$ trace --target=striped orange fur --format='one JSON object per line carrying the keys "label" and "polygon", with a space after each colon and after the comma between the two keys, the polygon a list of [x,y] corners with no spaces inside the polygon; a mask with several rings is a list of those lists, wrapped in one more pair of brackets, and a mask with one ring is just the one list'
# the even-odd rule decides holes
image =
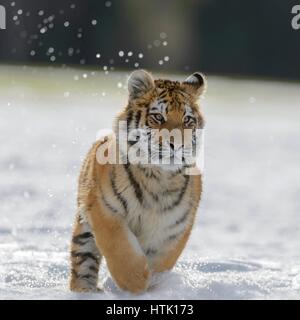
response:
{"label": "striped orange fur", "polygon": [[[102,257],[104,257],[112,277],[120,288],[135,293],[142,292],[148,288],[151,274],[172,269],[183,250],[190,235],[199,203],[202,189],[201,175],[185,175],[184,166],[172,170],[172,166],[165,168],[159,165],[121,164],[100,164],[97,160],[97,149],[106,142],[109,148],[114,145],[119,146],[114,136],[111,135],[96,142],[90,150],[82,166],[78,189],[78,209],[75,221],[71,246],[71,259],[70,288],[74,291],[85,292],[97,290],[99,265]],[[186,127],[203,128],[204,122],[197,99],[205,89],[205,80],[201,74],[195,73],[183,82],[164,80],[154,80],[150,74],[141,69],[132,73],[128,81],[129,95],[128,104],[117,117],[113,127],[116,132],[119,120],[127,120],[127,130],[146,127],[171,130],[175,128],[182,130]]]}

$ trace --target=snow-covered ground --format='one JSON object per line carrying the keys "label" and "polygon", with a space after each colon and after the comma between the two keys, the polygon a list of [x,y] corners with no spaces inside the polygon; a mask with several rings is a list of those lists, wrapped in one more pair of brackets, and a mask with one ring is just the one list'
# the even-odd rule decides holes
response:
{"label": "snow-covered ground", "polygon": [[[155,279],[156,285],[148,292],[137,297],[143,299],[247,299],[300,298],[300,124],[300,84],[208,77],[209,89],[203,104],[206,117],[204,193],[193,234],[177,266],[172,272],[160,275]],[[110,127],[113,116],[126,102],[126,90],[120,86],[125,84],[126,74],[116,72],[106,75],[85,70],[56,69],[0,66],[0,299],[134,299],[136,296],[118,290],[103,265],[100,278],[105,291],[98,294],[73,294],[67,289],[69,240],[75,210],[76,182],[81,160],[95,138],[98,130]]]}

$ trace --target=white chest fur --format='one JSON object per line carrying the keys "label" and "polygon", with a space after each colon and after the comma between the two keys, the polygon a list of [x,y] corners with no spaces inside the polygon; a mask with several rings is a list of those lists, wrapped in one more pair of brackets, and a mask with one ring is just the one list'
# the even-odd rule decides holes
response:
{"label": "white chest fur", "polygon": [[[143,190],[144,200],[142,204],[135,199],[130,202],[127,215],[126,220],[131,231],[137,238],[144,252],[151,258],[161,253],[169,248],[180,236],[184,231],[191,217],[190,213],[191,203],[190,194],[191,190],[187,178],[179,178],[176,184],[168,184],[160,183],[160,187],[147,183],[146,190]],[[171,191],[164,193],[164,188]],[[155,201],[153,198],[153,193],[155,196]]]}

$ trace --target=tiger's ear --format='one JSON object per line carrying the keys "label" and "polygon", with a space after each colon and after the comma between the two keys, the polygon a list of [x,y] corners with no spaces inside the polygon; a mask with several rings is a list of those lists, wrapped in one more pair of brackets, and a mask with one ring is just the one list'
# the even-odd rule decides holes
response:
{"label": "tiger's ear", "polygon": [[205,78],[203,74],[199,72],[196,72],[189,76],[182,84],[184,90],[190,94],[196,96],[196,98],[200,97],[205,91],[206,89],[207,83]]}
{"label": "tiger's ear", "polygon": [[147,72],[144,70],[137,70],[133,72],[132,73],[128,80],[128,87],[130,98],[134,99],[140,97],[148,92],[149,92],[155,88],[154,80],[152,76]]}

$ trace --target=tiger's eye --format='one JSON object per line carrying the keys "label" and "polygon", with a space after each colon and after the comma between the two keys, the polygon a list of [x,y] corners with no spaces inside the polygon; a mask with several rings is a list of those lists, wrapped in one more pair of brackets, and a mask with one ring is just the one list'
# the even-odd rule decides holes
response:
{"label": "tiger's eye", "polygon": [[193,127],[195,124],[195,120],[190,116],[186,116],[184,119],[184,125],[188,127]]}
{"label": "tiger's eye", "polygon": [[185,125],[186,124],[191,120],[193,119],[189,116],[186,116],[184,120]]}
{"label": "tiger's eye", "polygon": [[155,114],[153,115],[156,120],[162,122],[164,119],[164,117],[160,114]]}

